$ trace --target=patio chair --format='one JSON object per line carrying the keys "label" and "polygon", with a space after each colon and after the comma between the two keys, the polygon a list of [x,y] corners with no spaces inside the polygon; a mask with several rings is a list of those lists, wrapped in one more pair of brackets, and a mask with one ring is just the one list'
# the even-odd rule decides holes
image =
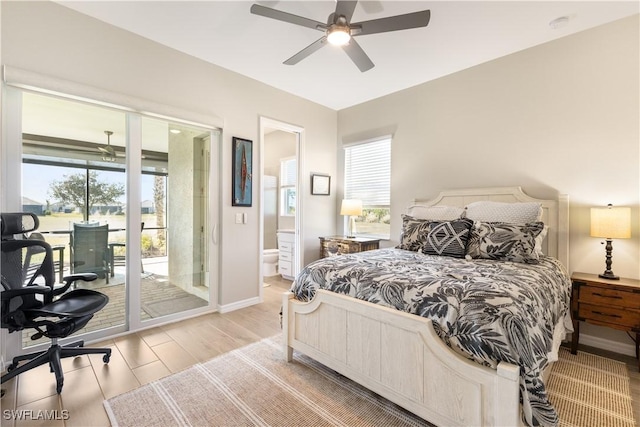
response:
{"label": "patio chair", "polygon": [[84,224],[74,223],[71,238],[71,270],[72,274],[89,272],[97,274],[100,279],[105,278],[108,285],[110,274],[110,253],[108,243],[108,225]]}
{"label": "patio chair", "polygon": [[[51,247],[54,252],[58,252],[58,260],[57,262],[59,274],[59,283],[63,283],[64,271],[64,257],[65,245],[52,245]],[[32,246],[27,249],[25,261],[24,265],[31,265],[31,257],[38,254],[46,252],[41,248],[37,246]],[[46,241],[42,233],[37,232],[33,232],[29,234],[28,239],[35,240]]]}
{"label": "patio chair", "polygon": [[[11,333],[31,329],[36,332],[30,339],[36,340],[42,337],[50,338],[51,343],[48,349],[14,357],[0,381],[2,384],[18,375],[44,364],[48,364],[56,379],[56,390],[58,394],[62,391],[64,379],[61,363],[62,358],[72,357],[88,354],[103,354],[103,362],[108,364],[112,350],[108,348],[84,348],[84,342],[80,340],[66,345],[59,345],[57,340],[65,338],[85,327],[92,317],[108,303],[108,297],[96,291],[86,289],[68,290],[75,280],[92,281],[98,277],[92,273],[78,274],[64,277],[64,286],[54,288],[55,276],[52,247],[42,240],[32,239],[17,239],[16,237],[36,229],[39,224],[37,216],[31,213],[1,213],[0,218],[1,240],[1,319],[0,326]],[[26,252],[36,247],[45,257],[31,257],[29,261],[32,265],[26,265]],[[35,271],[27,277],[24,275],[24,271]]]}

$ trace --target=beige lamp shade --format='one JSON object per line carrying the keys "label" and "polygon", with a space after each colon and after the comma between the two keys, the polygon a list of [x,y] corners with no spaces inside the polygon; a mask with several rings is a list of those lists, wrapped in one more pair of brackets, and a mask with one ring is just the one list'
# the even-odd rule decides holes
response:
{"label": "beige lamp shade", "polygon": [[612,239],[631,238],[631,228],[630,224],[631,214],[631,209],[628,207],[613,207],[609,205],[608,207],[591,208],[591,219],[590,236]]}
{"label": "beige lamp shade", "polygon": [[357,216],[362,215],[362,201],[358,199],[343,199],[342,201],[340,215],[344,215]]}

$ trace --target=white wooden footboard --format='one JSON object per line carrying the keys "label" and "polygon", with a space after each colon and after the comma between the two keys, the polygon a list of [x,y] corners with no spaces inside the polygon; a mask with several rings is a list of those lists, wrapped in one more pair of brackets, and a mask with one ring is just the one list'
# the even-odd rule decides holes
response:
{"label": "white wooden footboard", "polygon": [[295,300],[291,292],[285,293],[283,301],[283,324],[285,357],[291,362],[293,349],[303,353],[430,422],[440,426],[521,426],[519,398],[519,367],[501,362],[496,371],[465,359],[444,344],[436,334],[429,319],[387,308],[324,290],[318,290],[313,301],[306,303]]}

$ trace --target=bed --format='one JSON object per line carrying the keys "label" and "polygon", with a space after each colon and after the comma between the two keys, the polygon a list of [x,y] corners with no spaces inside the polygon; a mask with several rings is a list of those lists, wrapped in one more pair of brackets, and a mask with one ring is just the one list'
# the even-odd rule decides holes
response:
{"label": "bed", "polygon": [[[555,412],[546,399],[543,372],[555,358],[560,341],[571,324],[568,315],[568,200],[564,195],[555,200],[539,200],[528,196],[518,187],[445,191],[431,201],[415,202],[408,212],[417,212],[420,208],[473,206],[474,202],[485,201],[504,203],[533,204],[541,207],[541,220],[546,226],[546,237],[534,242],[541,255],[534,261],[518,262],[449,257],[407,249],[406,241],[401,241],[401,249],[391,248],[319,260],[306,266],[284,297],[283,308],[284,352],[290,362],[294,349],[302,352],[436,425],[513,425],[532,424],[553,425],[558,421]],[[458,303],[453,311],[451,301],[471,301],[459,295],[477,295],[479,291],[469,289],[471,285],[479,287],[492,307],[464,312]],[[531,281],[527,288],[520,288],[508,281],[511,276],[519,282]],[[360,285],[368,281],[375,282],[373,290]],[[498,333],[501,328],[508,331],[508,341]],[[408,227],[412,217],[403,218],[403,227]],[[524,328],[525,323],[539,326],[538,330]],[[484,304],[475,299],[466,308]],[[490,313],[491,321],[487,321],[480,312]],[[453,323],[462,317],[467,323]]]}

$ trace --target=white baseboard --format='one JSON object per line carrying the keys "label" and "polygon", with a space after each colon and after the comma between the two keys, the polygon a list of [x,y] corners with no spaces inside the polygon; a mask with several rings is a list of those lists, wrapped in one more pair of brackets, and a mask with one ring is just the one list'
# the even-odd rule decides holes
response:
{"label": "white baseboard", "polygon": [[221,313],[225,313],[233,311],[244,308],[261,303],[263,301],[258,297],[254,297],[249,299],[236,302],[230,304],[222,305],[218,305],[218,311]]}
{"label": "white baseboard", "polygon": [[635,347],[633,344],[629,344],[588,335],[584,334],[580,334],[579,343],[585,345],[601,349],[606,350],[625,355],[635,357]]}

